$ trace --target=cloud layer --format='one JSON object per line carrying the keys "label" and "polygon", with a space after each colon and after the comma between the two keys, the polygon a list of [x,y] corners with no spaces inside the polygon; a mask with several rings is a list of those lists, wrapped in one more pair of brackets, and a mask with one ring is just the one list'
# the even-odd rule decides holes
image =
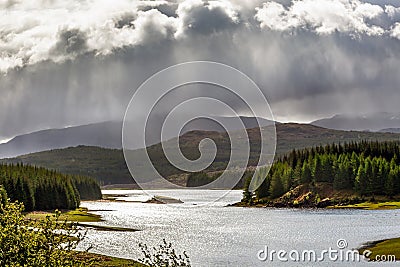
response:
{"label": "cloud layer", "polygon": [[256,18],[260,22],[260,26],[264,28],[268,28],[273,30],[286,31],[302,28],[307,28],[312,30],[319,34],[331,34],[335,32],[339,32],[353,34],[382,35],[386,30],[372,23],[367,23],[367,20],[375,19],[383,14],[384,10],[380,6],[367,3],[363,3],[359,1],[341,0],[304,0],[294,2],[287,8],[280,4],[275,2],[270,2],[264,3],[262,8],[257,8]]}
{"label": "cloud layer", "polygon": [[278,119],[303,121],[343,112],[398,111],[400,73],[400,4],[393,0],[307,0],[243,1],[239,0],[136,1],[123,0],[111,2],[103,0],[67,1],[1,0],[0,8],[0,139],[26,132],[48,127],[55,127],[111,119],[120,119],[135,88],[155,72],[174,64],[192,60],[212,60],[232,65],[252,77],[266,94]]}
{"label": "cloud layer", "polygon": [[[0,32],[1,36],[0,43],[0,71],[5,72],[12,68],[35,64],[41,61],[51,60],[55,62],[61,62],[86,53],[92,53],[97,56],[109,55],[121,48],[143,46],[149,43],[156,43],[171,39],[179,39],[191,33],[209,34],[236,25],[239,21],[237,11],[228,1],[212,1],[205,3],[200,0],[190,0],[178,4],[165,1],[130,1],[124,0],[111,3],[107,1],[78,1],[74,2],[62,1],[43,1],[42,5],[36,5],[36,1],[3,1],[0,5]],[[161,12],[168,6],[177,13],[169,16]]]}
{"label": "cloud layer", "polygon": [[235,29],[243,24],[268,30],[294,32],[300,30],[306,30],[321,34],[331,34],[338,32],[354,36],[364,35],[375,36],[385,35],[400,39],[400,8],[389,5],[379,5],[353,0],[295,0],[286,5],[278,2],[270,1],[263,3],[254,2],[249,6],[225,0],[214,1],[188,0],[181,2],[153,1],[116,1],[111,4],[107,1],[44,1],[40,4],[36,1],[7,1],[0,2],[0,35],[0,72],[6,72],[10,69],[35,64],[41,61],[51,60],[55,62],[61,62],[86,53],[102,56],[111,54],[124,47],[132,47],[189,37],[194,34],[208,34]]}

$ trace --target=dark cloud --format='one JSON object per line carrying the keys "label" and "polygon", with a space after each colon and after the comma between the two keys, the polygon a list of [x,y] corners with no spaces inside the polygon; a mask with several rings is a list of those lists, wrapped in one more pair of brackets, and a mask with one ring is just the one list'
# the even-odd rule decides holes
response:
{"label": "dark cloud", "polygon": [[157,10],[163,14],[169,17],[175,17],[177,16],[176,11],[178,7],[178,4],[171,2],[167,4],[162,4],[155,6],[147,6],[139,7],[138,10],[143,11],[148,11],[152,9],[156,9]]}
{"label": "dark cloud", "polygon": [[18,1],[16,0],[6,0],[4,1],[0,4],[2,8],[3,8],[7,9],[12,7],[18,3]]}
{"label": "dark cloud", "polygon": [[86,33],[78,29],[64,29],[59,32],[58,36],[58,40],[55,46],[53,51],[57,54],[64,55],[77,55],[81,54],[86,51],[88,47],[87,44],[87,38]]}
{"label": "dark cloud", "polygon": [[221,6],[213,6],[209,4],[201,3],[193,1],[192,5],[189,4],[179,8],[177,12],[181,19],[182,31],[189,34],[210,34],[223,31],[230,30],[239,26],[240,20],[237,13],[232,10],[230,14],[228,10],[229,6],[219,5]]}
{"label": "dark cloud", "polygon": [[115,21],[115,28],[120,29],[126,27],[133,27],[134,29],[134,23],[133,23],[137,17],[136,14],[132,13],[127,13],[123,14],[114,19]]}

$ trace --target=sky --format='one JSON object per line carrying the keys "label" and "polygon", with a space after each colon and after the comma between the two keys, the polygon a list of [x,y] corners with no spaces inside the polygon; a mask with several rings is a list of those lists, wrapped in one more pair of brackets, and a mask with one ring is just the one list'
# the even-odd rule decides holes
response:
{"label": "sky", "polygon": [[[140,84],[156,72],[175,64],[197,60],[208,60],[227,64],[245,73],[260,87],[269,102],[276,120],[306,122],[343,113],[398,112],[400,75],[400,2],[396,0],[321,0],[229,1],[221,0],[209,1],[195,0],[177,1],[35,0],[0,0],[0,141],[20,134],[47,128],[70,126],[109,120],[121,120],[131,97]],[[177,98],[187,99],[192,94],[216,93],[211,89],[199,87],[192,90],[183,88]],[[226,101],[236,101],[227,95]]]}

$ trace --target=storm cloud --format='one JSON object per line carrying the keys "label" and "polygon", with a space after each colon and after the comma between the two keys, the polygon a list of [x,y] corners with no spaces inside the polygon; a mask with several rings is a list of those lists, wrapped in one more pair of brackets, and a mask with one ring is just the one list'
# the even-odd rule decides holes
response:
{"label": "storm cloud", "polygon": [[[60,127],[121,118],[134,91],[141,83],[157,71],[174,64],[195,60],[209,60],[228,64],[239,69],[254,79],[269,100],[277,120],[288,121],[307,121],[339,113],[359,113],[383,111],[398,112],[400,73],[400,6],[396,1],[322,0],[228,1],[223,0],[209,1],[196,0],[176,1],[57,1],[16,1],[0,1],[0,139],[11,137],[18,134],[51,127]],[[182,100],[188,97],[182,88]]]}

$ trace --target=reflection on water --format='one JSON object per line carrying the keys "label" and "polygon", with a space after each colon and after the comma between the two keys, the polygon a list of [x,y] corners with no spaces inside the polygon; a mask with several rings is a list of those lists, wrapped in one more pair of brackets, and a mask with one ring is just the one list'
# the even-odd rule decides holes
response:
{"label": "reflection on water", "polygon": [[[137,259],[142,257],[137,243],[143,242],[151,246],[159,244],[163,238],[174,244],[178,251],[187,251],[194,266],[330,266],[334,265],[353,266],[366,266],[365,261],[357,264],[324,262],[314,263],[272,262],[262,262],[257,259],[257,252],[266,246],[270,249],[290,251],[294,249],[301,250],[311,249],[318,250],[336,248],[337,239],[346,239],[349,248],[355,248],[368,241],[400,236],[400,229],[399,222],[400,214],[399,210],[383,211],[339,210],[303,210],[224,207],[227,203],[233,203],[240,200],[242,191],[233,191],[220,201],[212,206],[197,206],[225,192],[214,190],[152,190],[150,194],[165,196],[183,200],[185,204],[177,205],[148,204],[137,202],[103,202],[97,201],[83,202],[82,206],[86,207],[103,216],[104,221],[98,224],[140,229],[138,232],[105,232],[90,230],[87,238],[82,245],[86,246],[90,244],[94,245],[93,252],[120,257]],[[127,196],[120,198],[129,201],[141,201],[149,199],[149,196],[138,190],[106,190],[103,194],[117,194]],[[383,266],[396,266],[392,263]]]}

